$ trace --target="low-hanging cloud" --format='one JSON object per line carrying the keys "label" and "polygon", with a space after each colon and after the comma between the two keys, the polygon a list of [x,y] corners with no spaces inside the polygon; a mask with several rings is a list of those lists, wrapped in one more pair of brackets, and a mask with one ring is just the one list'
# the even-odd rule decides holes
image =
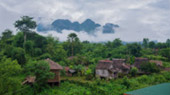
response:
{"label": "low-hanging cloud", "polygon": [[88,32],[82,31],[78,32],[70,30],[63,30],[62,33],[57,32],[55,31],[41,32],[36,32],[40,34],[40,35],[47,36],[51,36],[59,40],[60,41],[66,41],[68,36],[70,33],[74,33],[77,34],[77,35],[80,40],[80,41],[84,41],[97,42],[103,42],[113,40],[116,38],[121,38],[119,37],[118,37],[117,33],[115,34],[111,33],[107,34],[102,32],[102,29],[98,29],[98,31],[97,29],[93,35],[91,34],[86,33]]}

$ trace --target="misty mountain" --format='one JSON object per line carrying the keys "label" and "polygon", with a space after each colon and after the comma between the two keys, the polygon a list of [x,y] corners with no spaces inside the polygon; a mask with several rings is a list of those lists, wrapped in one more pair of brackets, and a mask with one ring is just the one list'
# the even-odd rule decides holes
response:
{"label": "misty mountain", "polygon": [[114,29],[119,27],[118,25],[110,23],[107,23],[103,26],[99,25],[101,24],[96,23],[90,19],[86,19],[84,22],[80,23],[76,21],[74,22],[69,21],[71,20],[65,19],[58,19],[54,21],[51,24],[47,25],[45,25],[41,23],[39,23],[37,27],[37,31],[42,32],[46,32],[51,30],[54,31],[61,33],[62,33],[62,30],[72,30],[77,32],[84,31],[88,33],[89,34],[93,34],[97,28],[98,28],[102,27],[103,31],[103,33],[114,33],[115,31]]}
{"label": "misty mountain", "polygon": [[114,29],[119,27],[120,26],[110,23],[106,23],[103,27],[103,33],[114,33],[116,31]]}

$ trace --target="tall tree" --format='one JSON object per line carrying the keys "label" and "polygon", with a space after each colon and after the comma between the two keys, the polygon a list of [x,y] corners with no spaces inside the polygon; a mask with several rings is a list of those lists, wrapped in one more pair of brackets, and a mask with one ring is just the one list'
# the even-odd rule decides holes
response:
{"label": "tall tree", "polygon": [[25,43],[27,38],[27,34],[28,32],[32,32],[32,30],[36,28],[37,25],[35,21],[33,21],[33,17],[26,16],[22,16],[24,17],[21,17],[21,19],[16,21],[14,24],[15,27],[22,32],[24,32],[24,43]]}
{"label": "tall tree", "polygon": [[51,55],[51,58],[55,61],[60,61],[64,59],[65,57],[66,59],[66,54],[67,54],[65,50],[63,48],[61,44],[59,44],[58,38],[56,41],[53,37],[49,36],[47,38],[47,42],[46,49],[45,49],[47,53]]}
{"label": "tall tree", "polygon": [[143,41],[142,45],[143,45],[144,48],[148,48],[149,40],[148,38],[144,38]]}
{"label": "tall tree", "polygon": [[122,45],[122,41],[118,38],[117,38],[111,42],[109,40],[106,44],[106,46],[111,49],[116,48]]}
{"label": "tall tree", "polygon": [[12,31],[8,29],[7,29],[3,32],[2,33],[2,37],[1,38],[2,40],[6,40],[12,37]]}
{"label": "tall tree", "polygon": [[12,32],[12,31],[8,29],[6,29],[3,33],[2,31],[2,36],[0,38],[0,47],[2,48],[6,48],[7,45],[11,44],[13,40],[12,39],[12,35],[13,37]]}
{"label": "tall tree", "polygon": [[68,43],[72,44],[71,45],[71,49],[72,53],[71,53],[73,57],[74,55],[74,48],[76,44],[80,42],[79,39],[75,33],[70,33],[68,36]]}
{"label": "tall tree", "polygon": [[154,41],[150,41],[149,44],[149,48],[155,48],[155,42]]}
{"label": "tall tree", "polygon": [[141,49],[141,45],[137,43],[133,43],[131,44],[127,44],[127,48],[130,54],[136,57],[142,56],[141,55],[141,51],[140,53]]}
{"label": "tall tree", "polygon": [[167,39],[166,43],[167,47],[170,47],[170,39]]}
{"label": "tall tree", "polygon": [[122,45],[122,41],[118,38],[117,38],[113,41],[114,47],[118,47]]}

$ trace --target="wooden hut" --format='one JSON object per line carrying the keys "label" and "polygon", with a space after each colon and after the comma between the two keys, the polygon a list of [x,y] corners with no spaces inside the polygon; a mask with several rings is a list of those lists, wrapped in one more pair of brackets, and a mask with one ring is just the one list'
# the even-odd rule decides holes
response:
{"label": "wooden hut", "polygon": [[[54,75],[55,73],[54,78],[48,79],[47,83],[48,81],[48,85],[49,84],[55,85],[53,84],[59,85],[60,83],[60,70],[64,69],[61,67],[63,66],[61,66],[57,63],[48,58],[44,61],[48,61],[46,62],[48,63],[50,67],[50,71],[54,73]],[[28,76],[22,84],[31,84],[37,81],[35,81],[36,79],[36,77],[34,76]]]}
{"label": "wooden hut", "polygon": [[50,59],[49,58],[45,60],[48,62],[48,63],[50,67],[50,71],[54,73],[55,74],[54,78],[50,79],[48,79],[48,83],[51,84],[58,84],[59,86],[60,82],[60,70],[64,69],[61,67],[63,66],[61,66],[57,63],[56,63]]}

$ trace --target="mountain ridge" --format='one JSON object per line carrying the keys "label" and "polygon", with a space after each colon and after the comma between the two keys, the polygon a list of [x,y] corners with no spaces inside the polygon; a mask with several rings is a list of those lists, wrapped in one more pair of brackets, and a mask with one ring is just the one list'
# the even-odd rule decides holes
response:
{"label": "mountain ridge", "polygon": [[97,23],[96,23],[90,19],[86,19],[84,22],[80,23],[77,21],[71,22],[70,20],[66,19],[58,19],[54,21],[51,24],[45,25],[41,23],[38,24],[37,29],[38,32],[56,31],[57,32],[62,33],[62,30],[72,30],[77,32],[84,31],[88,33],[89,34],[93,34],[97,28],[102,27],[103,31],[102,29],[103,33],[113,33],[115,32],[115,28],[119,28],[119,25],[110,23],[107,23],[103,26]]}

